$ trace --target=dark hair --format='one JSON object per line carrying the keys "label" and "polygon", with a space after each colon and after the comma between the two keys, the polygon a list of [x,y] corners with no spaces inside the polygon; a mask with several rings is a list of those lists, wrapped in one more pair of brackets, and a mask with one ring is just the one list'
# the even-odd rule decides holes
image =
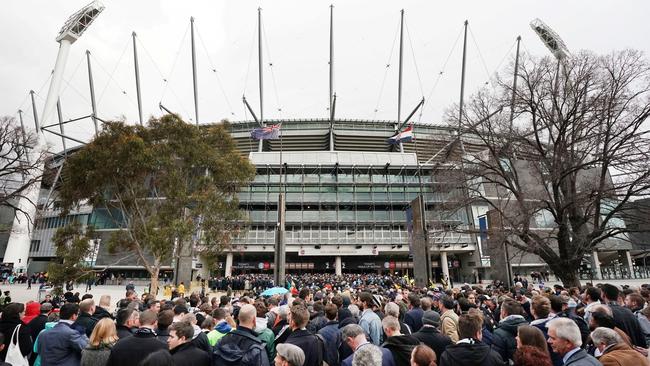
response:
{"label": "dark hair", "polygon": [[610,301],[616,301],[618,298],[619,294],[619,290],[616,286],[609,284],[604,284],[601,286],[602,294]]}
{"label": "dark hair", "polygon": [[481,331],[483,322],[482,318],[479,314],[473,313],[467,313],[469,314],[464,314],[459,317],[458,326],[458,330],[459,338],[463,339],[466,338],[474,338],[477,333]]}
{"label": "dark hair", "polygon": [[83,295],[81,299],[82,301],[86,299],[90,299],[88,298],[92,299],[93,297],[93,295],[89,293],[87,293]]}
{"label": "dark hair", "polygon": [[173,311],[169,310],[165,310],[158,313],[157,320],[158,318],[158,329],[167,329],[173,322],[174,315]]}
{"label": "dark hair", "polygon": [[331,303],[325,306],[325,315],[327,319],[331,321],[336,319],[336,317],[338,313],[338,309],[336,305]]}
{"label": "dark hair", "polygon": [[331,302],[332,303],[338,307],[336,308],[338,308],[342,307],[343,301],[342,297],[339,295],[334,295],[336,296],[332,297]]}
{"label": "dark hair", "polygon": [[514,354],[514,366],[552,366],[549,354],[546,347],[546,353],[537,347],[525,345],[523,345],[517,349]]}
{"label": "dark hair", "polygon": [[538,328],[534,326],[526,325],[522,325],[517,328],[518,335],[522,345],[535,347],[539,349],[544,351],[544,353],[548,354],[548,346],[544,335],[542,331]]}
{"label": "dark hair", "polygon": [[220,298],[220,306],[224,306],[228,304],[230,301],[230,297],[226,295],[222,295]]}
{"label": "dark hair", "polygon": [[256,316],[261,318],[266,316],[267,311],[268,311],[266,306],[263,301],[256,301],[253,305],[255,306],[256,310]]}
{"label": "dark hair", "polygon": [[298,297],[304,300],[309,296],[310,292],[309,288],[305,287],[300,290]]}
{"label": "dark hair", "polygon": [[420,305],[420,298],[414,293],[409,293],[408,296],[408,300],[410,304],[414,307],[419,307]]}
{"label": "dark hair", "polygon": [[25,311],[25,307],[24,304],[20,303],[13,302],[8,304],[7,304],[2,311],[2,313],[1,317],[3,320],[10,319],[20,319],[20,318],[19,314],[24,311]]}
{"label": "dark hair", "polygon": [[590,297],[592,301],[597,301],[601,300],[601,292],[599,288],[593,287],[591,286],[586,288],[585,293]]}
{"label": "dark hair", "polygon": [[465,297],[460,297],[458,300],[458,302],[461,312],[466,312],[470,310],[471,308],[475,308],[476,307],[475,304],[470,303],[468,299]]}
{"label": "dark hair", "polygon": [[218,320],[225,319],[226,315],[226,313],[224,309],[222,308],[217,308],[212,311],[212,317],[216,320]]}
{"label": "dark hair", "polygon": [[140,362],[139,366],[174,366],[175,364],[173,359],[170,353],[167,349],[161,349],[150,354]]}
{"label": "dark hair", "polygon": [[116,325],[125,325],[128,320],[131,316],[134,310],[132,309],[126,308],[124,309],[119,309],[117,313],[115,318],[116,320]]}
{"label": "dark hair", "polygon": [[422,344],[415,347],[412,352],[412,358],[414,362],[418,366],[436,366],[436,355],[434,351],[429,347]]}
{"label": "dark hair", "polygon": [[637,308],[643,308],[645,304],[645,300],[640,294],[636,293],[630,293],[628,296],[632,302],[634,302]]}
{"label": "dark hair", "polygon": [[514,315],[521,315],[522,313],[522,308],[521,304],[511,299],[506,299],[502,304],[501,308],[504,310],[507,316]]}
{"label": "dark hair", "polygon": [[291,321],[295,323],[299,328],[303,328],[307,324],[309,320],[309,312],[304,306],[300,305],[295,305],[290,308],[291,317]]}
{"label": "dark hair", "polygon": [[366,303],[369,308],[372,308],[374,300],[371,294],[367,292],[363,292],[358,295],[359,300],[363,303]]}
{"label": "dark hair", "polygon": [[188,311],[186,307],[182,305],[176,305],[173,309],[173,311],[175,315],[186,314],[188,313]]}
{"label": "dark hair", "polygon": [[3,344],[4,342],[4,338],[5,338],[3,333],[0,332],[0,344]]}
{"label": "dark hair", "polygon": [[596,327],[604,327],[612,329],[614,329],[616,326],[615,322],[612,316],[609,315],[603,311],[596,311],[591,313],[591,319],[596,323]]}
{"label": "dark hair", "polygon": [[563,305],[563,301],[561,297],[556,295],[550,295],[549,298],[551,306],[552,311],[556,313],[558,313],[562,312]]}
{"label": "dark hair", "polygon": [[447,309],[453,309],[454,305],[454,303],[453,298],[450,297],[446,295],[440,298],[440,302],[446,310]]}
{"label": "dark hair", "polygon": [[541,295],[532,296],[531,309],[535,311],[535,315],[538,319],[543,318],[547,318],[551,311],[551,303],[549,299]]}
{"label": "dark hair", "polygon": [[271,297],[266,301],[268,305],[269,306],[273,305],[274,306],[278,306],[279,302],[279,299],[275,297]]}
{"label": "dark hair", "polygon": [[193,325],[188,322],[184,321],[181,321],[174,323],[170,326],[169,330],[172,331],[172,330],[176,332],[176,337],[180,338],[184,337],[187,341],[191,341],[194,334],[194,330]]}
{"label": "dark hair", "polygon": [[[61,307],[59,312],[60,314],[60,319],[65,320],[69,320],[71,319],[73,315],[75,315],[79,313],[79,305],[75,303],[66,303]],[[6,312],[6,307],[5,310]],[[4,311],[3,314],[4,316]]]}

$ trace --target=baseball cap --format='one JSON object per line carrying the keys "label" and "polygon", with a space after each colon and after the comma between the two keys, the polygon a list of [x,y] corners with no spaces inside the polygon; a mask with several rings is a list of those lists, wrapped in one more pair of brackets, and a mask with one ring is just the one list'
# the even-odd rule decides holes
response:
{"label": "baseball cap", "polygon": [[436,327],[440,325],[440,316],[436,311],[430,310],[428,310],[424,312],[422,319],[422,323],[425,324],[436,326]]}

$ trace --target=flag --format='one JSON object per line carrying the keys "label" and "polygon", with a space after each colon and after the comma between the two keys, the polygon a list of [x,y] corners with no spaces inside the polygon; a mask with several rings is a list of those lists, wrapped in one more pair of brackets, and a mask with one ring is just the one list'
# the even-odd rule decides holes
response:
{"label": "flag", "polygon": [[256,128],[251,131],[251,138],[258,140],[265,140],[278,139],[280,135],[280,124],[275,124],[277,125],[273,125],[262,127]]}
{"label": "flag", "polygon": [[387,141],[390,144],[398,144],[402,142],[410,142],[415,139],[414,138],[413,133],[413,129],[412,125],[409,125],[409,127],[402,131],[389,138]]}

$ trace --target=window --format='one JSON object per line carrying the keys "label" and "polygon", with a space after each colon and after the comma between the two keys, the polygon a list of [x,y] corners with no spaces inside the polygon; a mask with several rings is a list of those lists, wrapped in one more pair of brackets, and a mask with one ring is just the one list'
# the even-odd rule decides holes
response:
{"label": "window", "polygon": [[40,249],[40,240],[32,240],[30,244],[30,252],[38,252]]}

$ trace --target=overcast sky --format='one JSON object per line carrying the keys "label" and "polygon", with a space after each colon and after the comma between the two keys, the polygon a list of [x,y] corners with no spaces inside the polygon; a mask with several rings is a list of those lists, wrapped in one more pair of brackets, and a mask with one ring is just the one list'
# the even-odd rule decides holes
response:
{"label": "overcast sky", "polygon": [[[399,11],[405,8],[404,71],[402,117],[406,116],[423,96],[428,100],[419,122],[442,123],[443,110],[459,99],[463,20],[469,20],[466,96],[475,91],[514,58],[515,36],[522,35],[522,51],[541,56],[549,54],[528,25],[537,16],[559,33],[572,52],[587,48],[599,54],[625,48],[634,48],[649,53],[650,1],[632,1],[358,1],[152,1],[106,0],[104,11],[81,38],[72,46],[66,69],[61,101],[65,119],[78,118],[91,112],[85,51],[91,51],[99,116],[105,119],[124,117],[132,124],[138,120],[131,34],[137,31],[144,117],[160,115],[159,101],[188,120],[194,119],[191,67],[189,19],[195,17],[200,123],[207,123],[227,118],[233,120],[249,119],[241,101],[243,93],[259,115],[257,59],[257,7],[263,8],[264,51],[264,118],[325,118],[328,113],[329,4],[334,4],[336,118],[366,119],[397,119],[398,38]],[[17,109],[25,110],[25,125],[34,128],[28,93],[31,88],[38,92],[37,103],[40,115],[47,94],[48,78],[54,64],[58,47],[54,38],[67,17],[86,4],[86,0],[5,0],[0,15],[0,47],[2,51],[0,73],[0,115],[17,115]],[[84,141],[91,136],[93,129],[90,119],[66,125],[66,133]],[[47,140],[56,149],[61,147],[60,138],[47,134]]]}

